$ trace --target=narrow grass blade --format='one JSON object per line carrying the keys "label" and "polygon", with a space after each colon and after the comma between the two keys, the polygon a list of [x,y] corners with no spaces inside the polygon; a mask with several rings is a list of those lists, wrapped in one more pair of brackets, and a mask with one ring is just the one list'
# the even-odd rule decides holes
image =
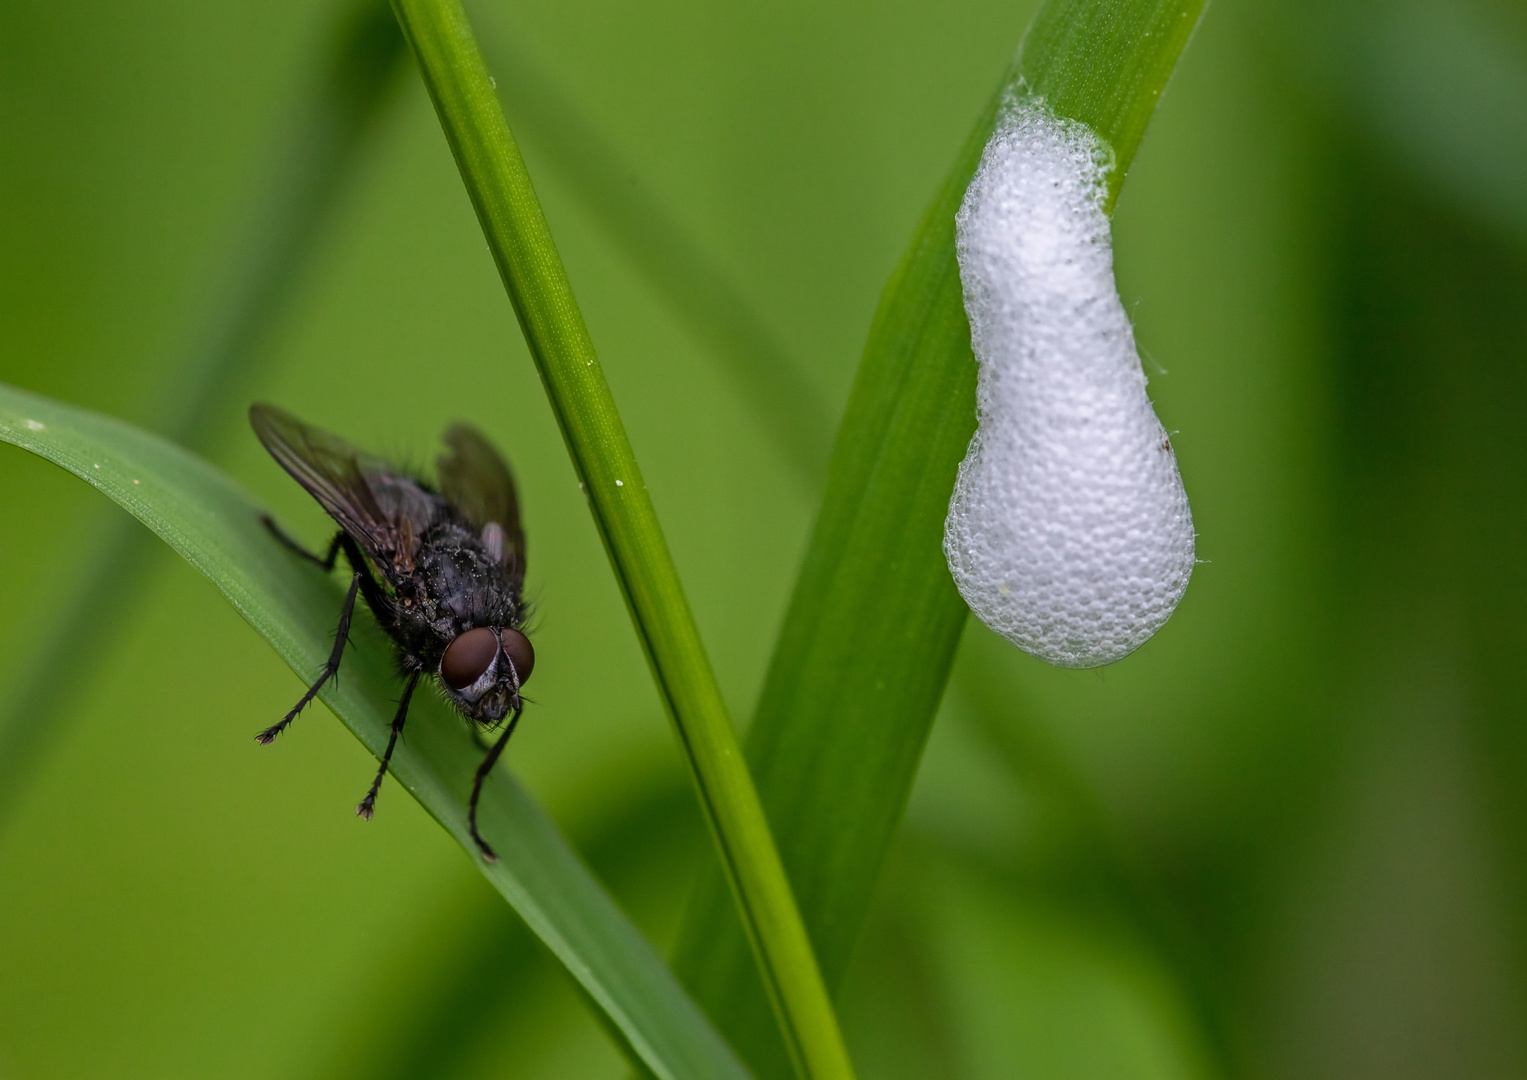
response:
{"label": "narrow grass blade", "polygon": [[536,364],[686,758],[791,1059],[798,1073],[819,1080],[853,1076],[827,993],[758,798],[636,461],[540,206],[459,0],[395,0],[394,8],[416,58]]}
{"label": "narrow grass blade", "polygon": [[[639,933],[628,922],[550,822],[505,769],[494,771],[484,791],[479,820],[498,850],[498,862],[483,863],[467,830],[466,802],[482,750],[465,725],[435,694],[417,695],[407,738],[393,758],[391,774],[473,857],[479,868],[572,974],[644,1063],[659,1077],[744,1079],[748,1074]],[[259,523],[259,509],[227,477],[175,445],[118,421],[0,385],[0,440],[36,453],[91,483],[149,527],[212,583],[305,683],[328,655],[340,595],[336,582],[285,550]],[[396,683],[381,635],[356,624],[356,646],[345,658],[345,678],[327,683],[320,697],[373,754],[380,755],[387,741]]]}
{"label": "narrow grass blade", "polygon": [[1036,15],[1021,44],[1013,84],[1031,94],[1043,97],[1056,114],[1086,123],[1112,147],[1116,164],[1108,180],[1110,214],[1154,109],[1205,7],[1204,0],[1050,0]]}
{"label": "narrow grass blade", "polygon": [[[975,372],[954,252],[954,216],[1006,91],[1043,95],[1056,112],[1091,124],[1116,152],[1109,205],[1118,191],[1148,119],[1202,9],[1201,0],[1050,0],[1030,25],[1013,70],[984,112],[883,294],[835,449],[819,516],[748,737],[747,755],[829,986],[840,984],[891,836],[901,816],[968,612],[949,577],[942,551],[942,526],[957,467],[975,428]],[[678,971],[760,1076],[786,1076],[785,1060],[767,1021],[766,1006],[718,880],[701,881],[677,954]]]}
{"label": "narrow grass blade", "polygon": [[[194,331],[186,362],[173,368],[173,385],[157,396],[162,403],[154,428],[180,442],[200,446],[231,412],[229,401],[255,358],[269,326],[277,319],[326,219],[342,195],[373,122],[400,70],[407,50],[384,2],[364,0],[344,15],[320,75],[298,101],[276,145],[257,197],[232,246],[233,256],[221,272],[209,314]],[[26,679],[0,703],[0,821],[25,788],[25,780],[57,730],[75,680],[64,677],[75,662],[74,645],[93,625],[112,624],[130,607],[144,565],[154,549],[147,536],[113,513],[92,531],[99,541],[52,620],[33,659],[22,667]]]}

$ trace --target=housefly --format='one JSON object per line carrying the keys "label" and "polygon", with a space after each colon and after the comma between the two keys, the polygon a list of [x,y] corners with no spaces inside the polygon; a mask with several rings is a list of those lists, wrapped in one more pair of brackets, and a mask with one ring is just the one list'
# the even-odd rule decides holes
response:
{"label": "housefly", "polygon": [[378,773],[356,812],[368,820],[420,679],[434,675],[446,699],[465,717],[488,729],[503,727],[476,772],[469,807],[469,830],[486,860],[496,856],[477,829],[477,809],[483,783],[504,749],[522,713],[521,689],[534,667],[534,652],[525,632],[526,610],[522,595],[526,548],[511,471],[492,445],[472,427],[456,424],[443,435],[447,450],[437,460],[438,487],[359,450],[333,434],[308,425],[271,405],[255,404],[249,412],[253,430],[277,462],[313,496],[340,527],[322,556],[309,552],[267,517],[262,520],[275,537],[297,554],[330,571],[342,552],[353,574],[341,611],[333,650],[316,681],[283,719],[256,736],[261,744],[270,744],[338,671],[358,594],[395,644],[404,687]]}

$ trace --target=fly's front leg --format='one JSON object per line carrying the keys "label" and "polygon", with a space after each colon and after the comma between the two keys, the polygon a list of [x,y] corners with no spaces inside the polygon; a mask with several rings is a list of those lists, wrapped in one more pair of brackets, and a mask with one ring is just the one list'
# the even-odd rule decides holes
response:
{"label": "fly's front leg", "polygon": [[509,722],[503,732],[489,751],[477,770],[469,805],[469,832],[478,846],[484,859],[490,862],[496,861],[496,854],[479,833],[477,825],[477,808],[483,785],[485,781],[513,733],[522,713],[522,706],[517,700]]}
{"label": "fly's front leg", "polygon": [[[375,779],[369,791],[356,810],[358,816],[368,820],[373,816],[375,800],[388,769],[390,760],[405,723],[412,694],[422,674],[421,670],[416,669],[407,682],[391,727],[390,736]],[[417,669],[418,661],[411,661]]]}
{"label": "fly's front leg", "polygon": [[322,673],[294,707],[279,723],[264,730],[255,737],[262,744],[269,744],[285,729],[314,697],[325,683],[337,673],[346,644],[356,599],[362,583],[362,572],[356,571],[345,599],[340,618],[333,649]]}

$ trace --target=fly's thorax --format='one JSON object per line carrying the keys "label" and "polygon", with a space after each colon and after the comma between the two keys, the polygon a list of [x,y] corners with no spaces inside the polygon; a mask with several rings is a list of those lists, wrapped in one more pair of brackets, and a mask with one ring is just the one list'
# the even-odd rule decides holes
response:
{"label": "fly's thorax", "polygon": [[421,547],[416,575],[424,591],[433,602],[435,618],[449,620],[457,633],[479,626],[491,625],[504,626],[514,624],[518,612],[517,598],[502,563],[487,550],[478,534],[453,520],[432,529]]}
{"label": "fly's thorax", "polygon": [[455,620],[443,614],[437,601],[423,586],[416,575],[395,588],[388,632],[404,655],[420,658],[427,670],[434,671],[445,649],[461,629]]}

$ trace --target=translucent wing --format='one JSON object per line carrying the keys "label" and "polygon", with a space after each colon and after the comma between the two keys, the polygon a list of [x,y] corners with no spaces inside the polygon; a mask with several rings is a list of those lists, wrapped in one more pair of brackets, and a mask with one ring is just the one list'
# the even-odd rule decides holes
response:
{"label": "translucent wing", "polygon": [[448,451],[437,459],[437,469],[442,493],[456,514],[477,530],[482,531],[495,524],[502,535],[502,560],[516,584],[523,580],[526,562],[526,544],[520,520],[516,490],[510,469],[491,443],[476,429],[464,424],[455,424],[445,433],[444,438]]}
{"label": "translucent wing", "polygon": [[434,518],[435,502],[416,482],[381,460],[363,453],[335,435],[306,424],[270,405],[258,404],[250,408],[250,423],[266,449],[327,511],[391,580],[412,572],[420,538]]}

